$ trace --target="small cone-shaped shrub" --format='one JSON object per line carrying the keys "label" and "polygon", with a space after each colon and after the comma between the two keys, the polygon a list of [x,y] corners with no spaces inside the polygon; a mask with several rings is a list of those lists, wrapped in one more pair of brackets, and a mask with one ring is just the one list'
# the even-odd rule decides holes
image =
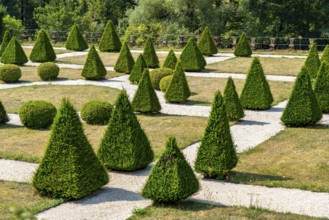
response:
{"label": "small cone-shaped shrub", "polygon": [[13,36],[7,46],[1,57],[1,62],[5,64],[13,64],[20,65],[24,64],[28,62],[28,59],[25,53],[20,44],[16,39],[14,36]]}
{"label": "small cone-shaped shrub", "polygon": [[110,20],[109,20],[105,28],[101,39],[99,45],[98,49],[103,52],[119,52],[122,45],[118,35],[116,31],[112,21]]}
{"label": "small cone-shaped shrub", "polygon": [[170,50],[166,58],[162,67],[170,68],[171,69],[175,69],[177,63],[177,59],[175,54],[173,50],[174,49],[170,49]]}
{"label": "small cone-shaped shrub", "polygon": [[193,38],[190,38],[188,42],[184,48],[181,55],[180,56],[181,63],[185,71],[199,71],[205,68],[206,64],[206,62],[203,56]]}
{"label": "small cone-shaped shrub", "polygon": [[230,132],[230,129],[227,117],[226,112],[224,101],[219,91],[218,91],[215,96],[212,106],[212,108],[206,129],[199,148],[195,164],[195,170],[198,172],[203,173],[206,177],[224,179],[227,175],[231,169],[235,167],[238,161],[238,157],[234,146]]}
{"label": "small cone-shaped shrub", "polygon": [[329,66],[328,62],[324,61],[325,62],[322,62],[315,82],[314,91],[317,98],[318,103],[322,113],[329,113]]}
{"label": "small cone-shaped shrub", "polygon": [[67,99],[64,99],[61,104],[51,129],[51,134],[45,154],[33,178],[33,186],[41,193],[53,198],[78,199],[87,196],[109,182],[109,179],[106,171],[96,156],[83,131],[83,128],[78,115],[74,108]]}
{"label": "small cone-shaped shrub", "polygon": [[243,34],[241,35],[238,43],[234,51],[234,55],[238,57],[248,57],[252,55],[252,52],[249,44],[247,40],[246,35],[245,33],[241,33]]}
{"label": "small cone-shaped shrub", "polygon": [[146,113],[157,112],[161,110],[161,106],[155,91],[152,85],[149,73],[149,72],[148,68],[144,69],[142,77],[139,83],[138,88],[133,99],[132,104],[134,111]]}
{"label": "small cone-shaped shrub", "polygon": [[152,68],[158,68],[159,66],[159,62],[153,43],[152,38],[149,37],[146,42],[144,48],[143,55],[147,65],[147,67]]}
{"label": "small cone-shaped shrub", "polygon": [[129,77],[129,81],[134,84],[138,84],[142,76],[145,67],[146,69],[147,67],[147,65],[144,58],[142,54],[140,54],[136,61],[132,70]]}
{"label": "small cone-shaped shrub", "polygon": [[206,27],[201,36],[199,41],[198,46],[202,54],[207,56],[211,56],[218,53],[218,50],[215,44],[212,36],[208,28],[209,27]]}
{"label": "small cone-shaped shrub", "polygon": [[312,88],[310,77],[306,69],[304,65],[296,79],[295,84],[287,105],[280,120],[287,126],[296,127],[310,126],[315,124],[321,119],[322,115],[314,92]]}
{"label": "small cone-shaped shrub", "polygon": [[126,42],[125,41],[122,45],[119,56],[118,60],[116,62],[114,69],[117,72],[129,74],[132,70],[134,66],[135,62],[132,56],[129,48]]}
{"label": "small cone-shaped shrub", "polygon": [[132,171],[144,168],[153,160],[154,155],[147,137],[140,125],[131,105],[129,102],[128,97],[125,91],[122,91],[118,97],[115,104],[115,108],[113,112],[107,128],[101,141],[98,153],[100,159],[107,169],[126,171]]}
{"label": "small cone-shaped shrub", "polygon": [[319,68],[321,64],[320,61],[318,54],[316,43],[312,43],[312,45],[309,53],[304,65],[308,73],[309,74],[312,81],[316,79]]}
{"label": "small cone-shaped shrub", "polygon": [[0,125],[2,125],[6,124],[9,120],[8,116],[4,107],[1,101],[0,102]]}
{"label": "small cone-shaped shrub", "polygon": [[268,83],[264,75],[263,69],[261,63],[257,57],[253,59],[250,69],[249,69],[246,81],[240,97],[241,105],[242,103],[243,108],[248,109],[258,110],[262,110],[270,108],[273,101],[273,97]]}
{"label": "small cone-shaped shrub", "polygon": [[74,25],[68,37],[66,44],[66,49],[76,51],[82,51],[88,49],[88,47],[87,43],[84,38],[79,29],[77,25]]}
{"label": "small cone-shaped shrub", "polygon": [[181,103],[186,101],[190,95],[190,90],[186,79],[185,74],[180,61],[179,61],[176,66],[172,79],[165,93],[165,98],[168,102]]}
{"label": "small cone-shaped shrub", "polygon": [[171,137],[167,142],[165,152],[161,156],[159,160],[153,168],[144,187],[142,191],[142,196],[153,200],[157,202],[176,202],[180,200],[185,199],[195,193],[199,190],[199,183],[192,169],[184,157],[184,156],[178,147],[175,138]]}
{"label": "small cone-shaped shrub", "polygon": [[[328,62],[329,62],[329,44],[327,44],[322,54],[321,59],[320,58],[321,63],[325,61]],[[0,55],[1,57],[1,52]]]}
{"label": "small cone-shaped shrub", "polygon": [[224,103],[225,103],[228,120],[232,121],[236,121],[244,117],[244,113],[243,108],[240,101],[239,97],[236,91],[235,85],[233,79],[230,77],[229,76],[224,92]]}
{"label": "small cone-shaped shrub", "polygon": [[47,34],[44,30],[41,30],[39,34],[35,44],[30,55],[30,60],[36,62],[50,62],[56,60],[56,55],[50,42],[50,40]]}
{"label": "small cone-shaped shrub", "polygon": [[88,53],[87,59],[84,65],[84,67],[81,75],[87,79],[96,80],[103,79],[107,72],[102,61],[99,56],[94,46],[95,45],[92,45]]}
{"label": "small cone-shaped shrub", "polygon": [[0,52],[0,57],[1,57],[4,51],[9,43],[11,39],[11,36],[9,31],[7,31],[9,30],[5,31],[4,36],[2,40]]}

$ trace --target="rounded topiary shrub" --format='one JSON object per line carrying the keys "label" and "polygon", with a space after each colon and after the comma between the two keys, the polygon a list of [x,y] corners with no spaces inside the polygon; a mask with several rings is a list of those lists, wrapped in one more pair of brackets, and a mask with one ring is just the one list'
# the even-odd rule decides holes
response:
{"label": "rounded topiary shrub", "polygon": [[153,88],[157,90],[161,89],[160,88],[160,83],[161,79],[165,77],[173,74],[173,70],[168,68],[166,68],[162,67],[164,68],[159,68],[155,69],[150,72],[150,76]]}
{"label": "rounded topiary shrub", "polygon": [[6,83],[14,83],[18,81],[21,78],[22,74],[21,75],[21,70],[17,65],[11,64],[6,64],[2,66],[0,66],[0,80],[4,81]]}
{"label": "rounded topiary shrub", "polygon": [[38,66],[37,73],[40,78],[45,81],[52,80],[56,79],[58,77],[60,69],[55,63],[51,62],[47,62],[43,63]]}
{"label": "rounded topiary shrub", "polygon": [[98,100],[94,100],[86,103],[82,106],[80,114],[81,114],[81,118],[88,124],[92,124],[103,125],[107,124],[110,118],[112,111],[113,108],[111,104],[107,102]]}
{"label": "rounded topiary shrub", "polygon": [[173,77],[173,75],[168,75],[170,76],[163,77],[160,81],[160,89],[162,92],[166,92],[167,89]]}
{"label": "rounded topiary shrub", "polygon": [[36,100],[37,101],[29,101],[22,105],[19,111],[19,116],[21,121],[23,125],[29,128],[35,129],[39,129],[48,128],[52,123],[57,111],[55,107],[50,103],[49,102]]}

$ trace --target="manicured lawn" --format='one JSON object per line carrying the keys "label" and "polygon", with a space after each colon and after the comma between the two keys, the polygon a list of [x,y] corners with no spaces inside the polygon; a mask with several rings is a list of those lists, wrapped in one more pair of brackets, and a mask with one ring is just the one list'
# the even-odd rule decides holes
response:
{"label": "manicured lawn", "polygon": [[[23,48],[24,51],[27,56],[29,57],[32,51],[32,48]],[[55,53],[58,54],[68,53],[71,51],[67,50],[58,50],[54,49]]]}

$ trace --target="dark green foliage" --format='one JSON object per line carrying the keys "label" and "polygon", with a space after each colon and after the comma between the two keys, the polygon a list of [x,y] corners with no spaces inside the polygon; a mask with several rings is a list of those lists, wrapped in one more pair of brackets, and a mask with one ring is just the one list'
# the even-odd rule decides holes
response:
{"label": "dark green foliage", "polygon": [[317,49],[316,43],[312,43],[312,45],[310,51],[306,60],[304,66],[309,74],[312,81],[315,80],[320,66],[321,65]]}
{"label": "dark green foliage", "polygon": [[300,73],[298,75],[286,108],[284,110],[281,120],[286,126],[297,127],[301,127],[314,125],[320,120],[322,116],[321,111],[319,106],[314,92],[312,88],[310,77],[305,66],[303,66]]}
{"label": "dark green foliage", "polygon": [[0,66],[0,80],[4,81],[6,83],[13,83],[18,82],[22,75],[21,73],[21,69],[16,65],[12,64],[6,64],[2,66]]}
{"label": "dark green foliage", "polygon": [[158,68],[159,66],[159,62],[153,43],[152,38],[149,37],[146,42],[144,48],[143,55],[148,68]]}
{"label": "dark green foliage", "polygon": [[30,55],[30,60],[36,62],[50,62],[56,60],[56,55],[50,42],[50,40],[47,34],[44,30],[41,30],[39,34],[35,44]]}
{"label": "dark green foliage", "polygon": [[227,117],[226,112],[224,101],[219,91],[218,91],[215,96],[212,106],[212,108],[206,129],[199,148],[195,164],[195,171],[202,173],[207,177],[213,178],[224,179],[227,175],[231,169],[235,167],[238,161],[238,157],[234,146],[230,132],[230,129]]}
{"label": "dark green foliage", "polygon": [[109,179],[106,171],[96,156],[84,133],[80,119],[75,109],[67,99],[63,99],[55,118],[51,130],[51,134],[44,157],[35,174],[33,180],[33,186],[41,193],[49,197],[69,199],[78,199],[89,195],[104,185],[108,183]]}
{"label": "dark green foliage", "polygon": [[180,61],[179,61],[176,66],[172,79],[165,93],[165,98],[167,102],[181,103],[186,101],[190,95],[190,90],[186,79],[185,74]]}
{"label": "dark green foliage", "polygon": [[249,69],[246,81],[240,97],[241,105],[242,103],[243,108],[247,109],[260,110],[269,109],[273,101],[273,97],[268,83],[264,75],[263,69],[261,63],[257,57],[253,59],[250,69]]}
{"label": "dark green foliage", "polygon": [[111,104],[107,102],[98,100],[94,100],[86,103],[82,106],[80,113],[81,118],[88,124],[104,125],[108,123],[111,116],[111,115],[113,108]]}
{"label": "dark green foliage", "polygon": [[184,48],[181,55],[180,54],[180,59],[182,63],[183,69],[186,71],[199,71],[205,68],[206,64],[206,61],[203,56],[193,38],[190,38],[188,42]]}
{"label": "dark green foliage", "polygon": [[252,55],[252,52],[245,33],[242,33],[239,39],[239,41],[234,51],[234,55],[238,57],[248,57]]}
{"label": "dark green foliage", "polygon": [[49,102],[36,100],[37,101],[31,101],[24,103],[21,107],[19,111],[19,116],[22,123],[25,127],[33,129],[41,129],[48,128],[52,123],[56,114],[56,108],[50,103]]}
{"label": "dark green foliage", "polygon": [[185,199],[198,191],[200,186],[198,181],[192,169],[184,157],[177,145],[176,139],[174,137],[170,137],[166,145],[166,149],[162,155],[159,160],[153,168],[143,189],[141,193],[143,197],[151,199],[157,202],[176,202],[180,200]]}
{"label": "dark green foliage", "polygon": [[119,57],[114,67],[114,70],[117,72],[128,74],[131,72],[134,66],[135,62],[132,56],[129,48],[126,42],[125,41],[122,45],[120,52]]}
{"label": "dark green foliage", "polygon": [[7,46],[11,39],[11,36],[9,31],[7,29],[4,34],[4,36],[2,40],[0,52],[0,57],[1,57]]}
{"label": "dark green foliage", "polygon": [[167,88],[168,88],[171,81],[173,77],[173,75],[168,75],[170,76],[163,77],[160,81],[160,89],[162,92],[166,92]]}
{"label": "dark green foliage", "polygon": [[115,28],[112,21],[110,20],[109,20],[105,28],[101,39],[99,44],[98,49],[103,52],[119,52],[122,45],[117,33],[116,34]]}
{"label": "dark green foliage", "polygon": [[115,108],[113,112],[107,128],[101,141],[98,152],[98,156],[105,166],[106,168],[115,170],[130,171],[145,168],[153,159],[154,155],[147,137],[140,125],[131,105],[129,102],[127,93],[123,90],[119,95],[116,101]]}
{"label": "dark green foliage", "polygon": [[57,78],[59,74],[60,69],[55,63],[51,62],[47,62],[40,64],[37,69],[37,73],[40,78],[45,81],[53,80]]}
{"label": "dark green foliage", "polygon": [[173,74],[173,70],[168,68],[163,68],[165,67],[161,68],[155,69],[150,72],[150,74],[152,85],[154,89],[159,90],[160,88],[160,83],[161,79],[165,77]]}
{"label": "dark green foliage", "polygon": [[79,29],[77,25],[74,25],[68,37],[66,44],[66,49],[76,51],[82,51],[88,49],[88,47],[87,43],[84,38]]}
{"label": "dark green foliage", "polygon": [[5,109],[1,101],[0,102],[0,125],[5,125],[8,121],[9,123],[9,119]]}
{"label": "dark green foliage", "polygon": [[316,95],[319,106],[323,114],[324,113],[329,113],[329,66],[328,62],[324,61],[325,62],[322,62],[315,82],[314,91],[315,95]]}
{"label": "dark green foliage", "polygon": [[149,71],[147,68],[145,68],[141,79],[139,83],[138,88],[133,99],[132,104],[134,111],[139,112],[146,113],[157,112],[161,110],[161,106],[155,91],[151,83]]}
{"label": "dark green foliage", "polygon": [[236,91],[236,87],[235,87],[233,79],[230,77],[229,76],[224,92],[224,101],[226,108],[227,116],[228,120],[232,121],[236,121],[244,117],[244,112],[238,95]]}
{"label": "dark green foliage", "polygon": [[170,50],[166,58],[162,67],[170,68],[171,69],[175,69],[177,63],[177,59],[175,54],[173,50],[174,49],[170,49]]}
{"label": "dark green foliage", "polygon": [[94,80],[99,80],[104,78],[107,73],[107,72],[102,61],[99,56],[94,46],[95,45],[91,45],[90,49],[88,53],[87,59],[84,65],[81,75],[87,79]]}
{"label": "dark green foliage", "polygon": [[206,27],[201,36],[199,41],[198,46],[202,54],[207,56],[211,56],[218,53],[218,50],[215,44],[212,36],[208,28],[209,27]]}
{"label": "dark green foliage", "polygon": [[15,37],[12,37],[1,57],[1,62],[5,64],[13,64],[20,65],[24,64],[28,62],[28,59],[25,53],[20,44],[16,39]]}
{"label": "dark green foliage", "polygon": [[138,84],[142,76],[142,75],[144,68],[147,68],[147,65],[144,58],[142,54],[140,54],[130,74],[129,79],[131,83]]}
{"label": "dark green foliage", "polygon": [[[320,58],[321,63],[325,61],[328,62],[329,62],[329,45],[326,45],[326,46],[322,54],[321,59]],[[1,57],[1,52],[0,55]]]}

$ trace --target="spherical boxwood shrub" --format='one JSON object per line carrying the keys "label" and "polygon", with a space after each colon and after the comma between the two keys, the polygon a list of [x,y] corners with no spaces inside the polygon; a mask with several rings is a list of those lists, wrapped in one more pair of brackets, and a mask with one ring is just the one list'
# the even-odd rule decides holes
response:
{"label": "spherical boxwood shrub", "polygon": [[151,71],[150,74],[152,85],[155,88],[153,89],[159,90],[160,88],[160,83],[161,79],[165,77],[173,74],[173,70],[168,68],[164,68],[158,68]]}
{"label": "spherical boxwood shrub", "polygon": [[0,80],[4,81],[6,83],[14,83],[18,81],[21,78],[22,74],[21,75],[21,70],[17,65],[11,64],[6,64],[2,66],[0,66]]}
{"label": "spherical boxwood shrub", "polygon": [[160,81],[160,89],[162,92],[166,92],[167,89],[173,77],[173,75],[168,75],[170,76],[163,77]]}
{"label": "spherical boxwood shrub", "polygon": [[37,101],[29,101],[22,105],[19,111],[19,116],[22,123],[25,126],[32,129],[39,129],[48,128],[52,123],[57,111],[55,107],[50,103],[49,102],[36,100]]}
{"label": "spherical boxwood shrub", "polygon": [[110,118],[112,111],[113,107],[110,103],[103,101],[96,100],[85,103],[82,107],[80,114],[81,114],[81,118],[88,124],[92,124],[103,125],[107,124]]}
{"label": "spherical boxwood shrub", "polygon": [[58,77],[60,69],[59,68],[55,63],[51,62],[46,62],[44,63],[43,63],[38,66],[37,73],[40,78],[45,81],[52,80],[56,79]]}

